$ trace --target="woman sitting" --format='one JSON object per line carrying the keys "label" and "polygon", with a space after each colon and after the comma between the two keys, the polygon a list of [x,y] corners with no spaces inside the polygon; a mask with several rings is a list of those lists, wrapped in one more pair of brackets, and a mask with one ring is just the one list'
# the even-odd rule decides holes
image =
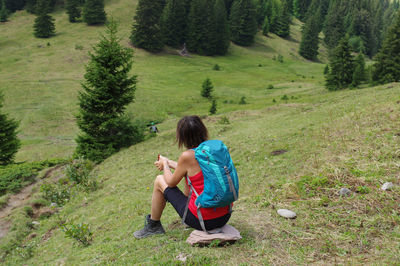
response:
{"label": "woman sitting", "polygon": [[[154,165],[161,171],[163,171],[163,175],[158,175],[155,180],[152,198],[151,214],[147,215],[144,228],[134,233],[135,238],[144,238],[156,234],[161,234],[165,233],[160,221],[161,216],[167,201],[171,203],[181,218],[184,216],[190,188],[189,186],[185,177],[188,176],[194,188],[199,195],[203,192],[204,186],[204,180],[202,171],[195,157],[194,149],[200,144],[208,139],[208,133],[207,129],[198,116],[185,116],[177,124],[176,139],[180,149],[183,145],[187,150],[180,155],[177,163],[163,156],[159,156],[159,160]],[[224,226],[228,221],[230,216],[229,205],[225,207],[213,208],[201,208],[200,210],[207,231]],[[188,206],[188,210],[184,223],[197,230],[202,230],[197,213],[197,208],[195,204],[196,198],[195,193],[192,193]],[[185,185],[184,194],[177,186],[182,179],[186,180]],[[170,169],[175,169],[173,174]]]}

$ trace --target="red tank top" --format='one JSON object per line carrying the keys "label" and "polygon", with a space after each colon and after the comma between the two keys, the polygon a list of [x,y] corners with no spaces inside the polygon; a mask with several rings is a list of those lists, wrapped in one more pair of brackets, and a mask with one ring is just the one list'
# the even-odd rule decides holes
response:
{"label": "red tank top", "polygon": [[[209,208],[200,208],[200,210],[204,220],[208,220],[218,218],[228,214],[229,210],[229,206],[225,206],[227,207]],[[194,188],[199,195],[203,192],[204,188],[204,179],[203,174],[200,170],[200,172],[193,176],[188,178],[191,180],[191,181]],[[197,208],[195,204],[195,202],[197,198],[196,194],[193,192],[190,199],[189,203],[188,208],[192,214],[198,218],[197,212]],[[187,180],[185,177],[186,182],[187,184]]]}

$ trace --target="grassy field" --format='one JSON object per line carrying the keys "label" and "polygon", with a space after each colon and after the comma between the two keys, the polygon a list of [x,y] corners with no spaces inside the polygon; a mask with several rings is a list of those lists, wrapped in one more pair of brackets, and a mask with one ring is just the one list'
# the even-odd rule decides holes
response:
{"label": "grassy field", "polygon": [[[306,264],[400,264],[400,235],[399,142],[400,110],[399,83],[363,89],[329,92],[323,88],[323,64],[306,62],[297,55],[300,25],[295,21],[291,40],[283,40],[275,36],[257,36],[256,44],[249,48],[232,46],[227,57],[200,57],[182,58],[172,49],[157,56],[135,49],[134,73],[140,77],[135,101],[128,109],[135,117],[148,120],[162,120],[158,136],[119,152],[96,167],[93,173],[101,186],[96,192],[78,193],[54,216],[43,220],[30,231],[37,237],[28,237],[4,261],[4,265],[46,265],[145,264],[183,264],[177,257],[185,257],[187,265]],[[5,110],[21,121],[20,136],[24,144],[16,159],[29,161],[71,156],[77,131],[74,119],[77,104],[76,97],[83,75],[88,52],[104,28],[68,23],[66,15],[60,12],[55,14],[58,35],[48,40],[39,40],[32,37],[30,25],[34,17],[21,11],[11,17],[11,21],[1,26],[0,39],[1,62],[0,82],[5,94]],[[175,160],[180,152],[174,143],[176,121],[184,114],[207,115],[210,103],[200,97],[201,83],[207,76],[214,82],[218,103],[218,114],[204,118],[212,137],[223,140],[229,147],[240,177],[240,196],[230,223],[241,232],[244,239],[230,246],[198,248],[184,242],[192,230],[184,230],[173,208],[168,205],[161,219],[168,234],[136,241],[132,233],[143,226],[144,216],[149,212],[153,179],[158,174],[152,164],[158,152]],[[114,0],[107,2],[107,13],[120,20],[123,43],[128,45],[129,32],[136,1]],[[67,237],[57,225],[60,219],[75,223],[86,222],[93,232],[93,244],[83,248]],[[298,219],[286,220],[275,213],[278,208],[288,208],[297,212]],[[352,196],[341,198],[336,194],[344,186],[355,192]],[[394,191],[381,191],[380,187],[386,180],[395,183]],[[17,211],[11,218],[20,223],[28,223],[27,218]],[[283,64],[272,59],[280,54],[284,57]],[[237,104],[242,96],[246,97],[247,105]],[[325,60],[325,52],[321,48],[321,61]],[[273,155],[276,150],[285,150],[283,154]],[[211,70],[216,63],[222,71]],[[11,231],[4,242],[17,232]],[[286,94],[289,101],[280,100]],[[271,83],[275,89],[266,89]]]}

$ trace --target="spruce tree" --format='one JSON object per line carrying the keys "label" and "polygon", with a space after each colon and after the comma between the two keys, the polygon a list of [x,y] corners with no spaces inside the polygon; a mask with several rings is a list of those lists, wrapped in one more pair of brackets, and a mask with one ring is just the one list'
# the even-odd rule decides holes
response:
{"label": "spruce tree", "polygon": [[27,0],[26,3],[25,8],[27,12],[34,14],[36,10],[36,6],[37,2],[36,0]]}
{"label": "spruce tree", "polygon": [[361,52],[356,58],[354,63],[355,67],[354,69],[352,83],[351,85],[354,87],[358,87],[362,82],[366,80],[366,76],[365,63],[364,56]]}
{"label": "spruce tree", "polygon": [[95,45],[93,53],[89,53],[90,61],[86,67],[85,81],[82,83],[83,91],[79,93],[79,104],[80,108],[77,117],[77,123],[82,132],[76,140],[77,143],[76,154],[97,162],[101,161],[122,148],[127,147],[142,140],[143,136],[141,132],[131,122],[124,114],[127,105],[133,102],[136,88],[136,76],[129,75],[133,62],[133,53],[132,49],[121,46],[120,39],[117,35],[117,26],[115,22],[111,21],[107,26],[106,35],[102,35],[99,43]]}
{"label": "spruce tree", "polygon": [[132,44],[137,47],[142,48],[151,52],[158,52],[162,50],[163,46],[162,36],[160,22],[160,14],[162,14],[163,6],[163,0],[139,0],[135,15],[134,20],[132,31],[130,38]]}
{"label": "spruce tree", "polygon": [[257,31],[256,9],[253,0],[234,0],[231,10],[230,18],[231,40],[235,43],[242,46],[249,46],[253,44],[255,35]]}
{"label": "spruce tree", "polygon": [[283,38],[285,38],[289,37],[290,33],[291,16],[290,11],[287,0],[283,0],[282,3],[282,7],[278,16],[276,28],[275,33],[279,36]]}
{"label": "spruce tree", "polygon": [[48,38],[54,35],[55,33],[55,28],[54,21],[53,17],[48,14],[50,10],[51,6],[50,5],[50,0],[38,0],[37,4],[36,11],[37,16],[34,22],[34,33],[35,37],[40,38]]}
{"label": "spruce tree", "polygon": [[6,7],[5,1],[3,0],[0,3],[1,4],[0,13],[0,22],[6,22],[8,17],[8,11]]}
{"label": "spruce tree", "polygon": [[299,20],[303,21],[306,15],[308,9],[311,3],[311,0],[293,0],[293,13]]}
{"label": "spruce tree", "polygon": [[104,24],[106,21],[106,14],[104,8],[104,0],[85,0],[85,3],[83,7],[82,13],[83,21],[87,23],[87,25],[91,25]]}
{"label": "spruce tree", "polygon": [[227,18],[227,13],[225,7],[224,1],[222,0],[216,0],[214,5],[215,27],[216,31],[215,35],[216,41],[216,54],[220,55],[224,55],[227,53],[230,43],[230,39],[229,26]]}
{"label": "spruce tree", "polygon": [[333,48],[337,46],[341,38],[342,39],[345,35],[345,30],[343,18],[343,13],[340,7],[340,1],[337,0],[335,1],[336,0],[332,1],[327,15],[325,20],[324,33],[325,37],[324,40],[327,45],[329,48]]}
{"label": "spruce tree", "polygon": [[203,55],[215,55],[216,53],[217,42],[216,29],[216,23],[214,13],[213,4],[213,0],[193,0],[192,3],[191,8],[188,19],[187,47],[189,51]]}
{"label": "spruce tree", "polygon": [[262,26],[262,31],[263,35],[268,36],[268,34],[270,30],[270,25],[268,17],[265,17],[264,22]]}
{"label": "spruce tree", "polygon": [[303,27],[302,32],[302,37],[299,50],[299,54],[305,58],[310,60],[314,60],[316,59],[318,54],[319,38],[319,28],[316,17],[314,16],[310,16],[307,20],[307,21]]}
{"label": "spruce tree", "polygon": [[379,83],[400,82],[400,16],[400,11],[399,11],[395,22],[389,30],[381,48],[375,59],[376,63],[373,65],[372,76],[372,81]]}
{"label": "spruce tree", "polygon": [[338,45],[330,55],[330,70],[326,77],[326,88],[330,90],[337,90],[342,89],[346,87],[351,84],[353,79],[354,65],[354,58],[347,37],[341,39]]}
{"label": "spruce tree", "polygon": [[[17,139],[17,134],[18,122],[12,119],[8,119],[6,114],[0,113],[0,165],[5,164],[12,163],[16,153],[20,147],[20,142],[18,138]],[[0,92],[0,112],[3,105],[3,96]]]}
{"label": "spruce tree", "polygon": [[211,116],[212,115],[215,114],[217,111],[217,104],[215,99],[213,99],[211,105],[209,112]]}
{"label": "spruce tree", "polygon": [[184,43],[186,30],[186,4],[185,0],[167,0],[166,5],[163,11],[160,24],[161,26],[161,31],[163,39],[163,42],[167,45],[174,47],[179,47]]}
{"label": "spruce tree", "polygon": [[80,5],[80,0],[67,0],[66,3],[66,7],[67,13],[69,17],[69,21],[72,22],[72,23],[77,21],[77,19],[81,17],[81,11],[79,7]]}
{"label": "spruce tree", "polygon": [[201,96],[206,98],[210,99],[212,98],[212,94],[213,88],[214,88],[210,79],[208,78],[203,82],[202,87]]}
{"label": "spruce tree", "polygon": [[282,5],[280,1],[278,0],[271,0],[267,2],[267,16],[269,20],[269,28],[270,32],[275,33],[278,31],[278,23],[279,17],[282,11]]}

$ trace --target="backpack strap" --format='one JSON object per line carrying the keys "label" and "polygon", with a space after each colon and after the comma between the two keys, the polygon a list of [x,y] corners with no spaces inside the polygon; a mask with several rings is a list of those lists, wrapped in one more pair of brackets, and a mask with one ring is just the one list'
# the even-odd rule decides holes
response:
{"label": "backpack strap", "polygon": [[185,220],[187,215],[189,202],[190,202],[191,196],[193,192],[195,193],[197,197],[199,196],[197,192],[194,188],[191,182],[189,177],[188,176],[187,174],[186,176],[187,182],[190,187],[190,190],[186,204],[183,216],[182,217],[182,223],[185,224]]}

